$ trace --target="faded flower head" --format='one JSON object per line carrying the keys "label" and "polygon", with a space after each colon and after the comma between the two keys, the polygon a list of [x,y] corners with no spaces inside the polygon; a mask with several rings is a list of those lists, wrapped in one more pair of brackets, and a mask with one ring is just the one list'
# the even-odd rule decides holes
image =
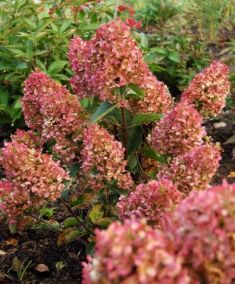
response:
{"label": "faded flower head", "polygon": [[219,114],[225,105],[226,98],[229,94],[230,90],[229,73],[229,68],[224,63],[217,61],[213,61],[211,65],[195,76],[194,78],[186,90],[182,93],[182,101],[188,101],[194,104],[196,108],[200,111],[203,116],[206,117],[215,116]]}
{"label": "faded flower head", "polygon": [[63,182],[69,178],[66,172],[60,167],[58,163],[54,162],[51,155],[46,154],[42,154],[40,150],[33,147],[32,148],[26,143],[19,142],[19,138],[22,138],[22,133],[19,132],[13,137],[14,141],[6,143],[2,151],[2,155],[0,159],[0,162],[5,172],[7,181],[2,181],[0,193],[1,207],[5,213],[10,219],[20,217],[25,210],[31,208],[38,208],[47,201],[54,201],[59,198],[61,193],[65,187]]}
{"label": "faded flower head", "polygon": [[[37,71],[31,73],[25,82],[25,94],[23,98],[23,110],[26,122],[29,127],[40,132],[42,137],[42,141],[45,142],[50,139],[54,139],[59,142],[62,148],[61,141],[65,142],[64,147],[68,147],[72,149],[76,148],[76,141],[82,137],[82,131],[84,124],[83,112],[79,102],[75,96],[71,95],[65,87],[54,81],[44,73]],[[66,156],[61,155],[62,159],[68,162],[74,157],[74,152],[72,151],[68,154],[68,149]],[[58,144],[55,149],[59,148]],[[60,150],[59,154],[61,154]]]}
{"label": "faded flower head", "polygon": [[145,284],[163,284],[167,283],[172,284],[183,284],[191,283],[187,271],[182,268],[181,259],[175,256],[168,240],[162,232],[153,229],[147,226],[143,221],[139,222],[131,220],[126,220],[123,224],[116,222],[112,223],[107,230],[103,231],[99,230],[96,231],[96,242],[94,259],[90,259],[89,264],[84,264],[83,273],[83,284],[103,284],[107,283],[128,284],[136,283]]}
{"label": "faded flower head", "polygon": [[[81,98],[92,95],[97,96],[103,101],[109,101],[113,103],[117,103],[121,106],[130,108],[129,103],[124,94],[121,95],[116,89],[127,85],[131,83],[135,84],[142,88],[146,93],[146,98],[139,107],[145,112],[149,112],[152,105],[153,111],[161,112],[169,109],[172,103],[172,99],[166,86],[162,83],[157,81],[150,71],[147,65],[143,60],[142,54],[135,41],[131,38],[130,29],[126,24],[119,20],[112,21],[101,26],[96,32],[95,36],[89,41],[84,41],[78,37],[73,39],[71,42],[68,55],[75,76],[71,79],[71,84],[76,94]],[[147,110],[144,109],[147,104]]]}
{"label": "faded flower head", "polygon": [[81,152],[83,162],[82,167],[84,174],[88,176],[88,182],[92,187],[94,189],[99,189],[105,186],[105,181],[112,182],[116,182],[119,187],[125,189],[130,189],[133,184],[130,174],[126,170],[127,161],[125,160],[124,155],[125,150],[120,142],[116,141],[113,135],[109,134],[107,130],[101,127],[97,124],[90,124],[84,132],[83,144],[84,146]]}
{"label": "faded flower head", "polygon": [[200,283],[207,283],[230,284],[235,277],[235,215],[234,211],[235,205],[235,184],[230,184],[224,183],[223,185],[211,187],[207,190],[199,192],[193,192],[184,200],[178,205],[175,211],[171,213],[166,223],[166,232],[170,233],[175,246],[176,253],[184,259],[184,265],[192,270],[200,279]]}
{"label": "faded flower head", "polygon": [[204,127],[202,127],[202,117],[193,106],[186,102],[182,102],[177,104],[173,110],[166,114],[162,120],[158,122],[152,133],[151,143],[156,150],[163,154],[181,155],[185,153],[194,147],[202,144],[202,138],[206,133]]}
{"label": "faded flower head", "polygon": [[203,144],[192,149],[188,152],[182,155],[175,157],[172,161],[170,165],[162,169],[158,174],[158,178],[166,178],[171,179],[176,186],[178,190],[186,194],[193,190],[203,190],[207,188],[209,183],[216,172],[219,166],[219,162],[221,158],[220,151],[221,153],[221,149],[219,145],[211,143]]}
{"label": "faded flower head", "polygon": [[156,227],[158,226],[162,217],[162,214],[166,211],[172,210],[177,203],[180,202],[183,196],[177,189],[170,180],[165,179],[161,179],[160,181],[153,180],[146,184],[141,184],[136,187],[135,191],[131,192],[128,197],[121,197],[117,205],[119,210],[119,214],[122,219],[133,217],[133,216],[138,219],[145,218],[150,225]]}

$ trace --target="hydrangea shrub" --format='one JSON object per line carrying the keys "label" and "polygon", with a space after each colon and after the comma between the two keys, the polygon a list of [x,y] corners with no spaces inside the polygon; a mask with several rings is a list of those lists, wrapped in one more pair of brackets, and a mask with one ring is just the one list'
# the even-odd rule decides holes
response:
{"label": "hydrangea shrub", "polygon": [[[228,69],[224,64],[216,61],[196,76],[182,95],[180,102],[175,103],[166,85],[158,80],[150,71],[128,25],[117,19],[99,27],[89,41],[75,36],[71,41],[68,54],[73,73],[70,81],[74,94],[70,93],[68,88],[53,80],[46,74],[37,69],[30,74],[24,85],[23,110],[28,131],[18,130],[3,147],[0,160],[5,176],[0,182],[0,210],[6,216],[9,223],[18,222],[48,203],[60,200],[78,224],[63,233],[64,240],[82,234],[83,237],[91,236],[94,227],[109,228],[106,230],[96,229],[94,257],[89,259],[83,270],[83,283],[105,284],[113,282],[119,284],[213,283],[225,284],[230,283],[235,276],[234,271],[234,185],[225,185],[207,189],[219,165],[221,148],[208,138],[203,123],[203,119],[220,113],[229,92]],[[78,211],[80,216],[73,217]],[[71,187],[66,187],[68,180]]]}

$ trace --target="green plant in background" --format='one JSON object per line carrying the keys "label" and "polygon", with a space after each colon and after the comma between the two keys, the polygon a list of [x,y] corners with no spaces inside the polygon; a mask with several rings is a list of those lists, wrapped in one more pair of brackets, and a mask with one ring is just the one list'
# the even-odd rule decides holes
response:
{"label": "green plant in background", "polygon": [[21,106],[20,101],[22,93],[22,84],[32,69],[38,67],[56,80],[66,84],[71,73],[69,68],[66,53],[69,40],[75,33],[85,38],[89,38],[102,22],[108,21],[112,15],[112,11],[107,4],[103,2],[96,4],[92,2],[72,0],[66,2],[61,0],[51,1],[42,1],[38,4],[32,0],[24,0],[8,1],[0,1],[0,124],[22,124]]}
{"label": "green plant in background", "polygon": [[188,36],[175,32],[171,34],[168,34],[148,35],[149,46],[144,49],[145,53],[145,60],[147,61],[151,71],[158,75],[156,76],[166,83],[169,87],[173,95],[179,95],[182,91],[188,84],[196,73],[207,65],[210,59],[210,56],[207,50],[205,45],[201,42],[196,42],[192,36]]}
{"label": "green plant in background", "polygon": [[162,27],[163,27],[165,23],[179,13],[180,9],[179,5],[174,1],[170,0],[152,0],[150,1],[146,1],[142,7],[137,12],[137,16],[138,20],[141,20],[144,26],[155,25]]}
{"label": "green plant in background", "polygon": [[183,4],[185,15],[185,19],[193,28],[197,28],[201,38],[206,41],[213,42],[217,41],[219,31],[221,27],[229,27],[227,23],[230,23],[234,16],[235,11],[234,10],[234,4],[235,4],[234,0],[203,0],[205,1],[197,0],[184,0]]}

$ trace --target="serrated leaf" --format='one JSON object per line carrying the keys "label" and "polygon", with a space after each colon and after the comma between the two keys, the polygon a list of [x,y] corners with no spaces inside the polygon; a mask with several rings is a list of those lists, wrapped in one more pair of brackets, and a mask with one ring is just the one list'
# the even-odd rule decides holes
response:
{"label": "serrated leaf", "polygon": [[100,120],[116,108],[117,107],[116,103],[115,105],[111,104],[108,102],[103,102],[98,108],[95,113],[94,113],[90,119],[91,123],[94,123],[99,121]]}
{"label": "serrated leaf", "polygon": [[144,113],[142,114],[137,114],[137,115],[133,117],[132,124],[130,125],[135,126],[145,124],[151,123],[152,122],[159,121],[162,117],[162,115],[161,114],[153,113]]}

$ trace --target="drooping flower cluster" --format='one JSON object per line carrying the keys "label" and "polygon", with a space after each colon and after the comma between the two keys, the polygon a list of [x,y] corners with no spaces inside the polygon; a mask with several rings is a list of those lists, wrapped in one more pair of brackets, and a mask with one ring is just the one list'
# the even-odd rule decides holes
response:
{"label": "drooping flower cluster", "polygon": [[142,54],[136,43],[131,37],[129,27],[124,23],[118,20],[103,25],[98,29],[94,37],[89,41],[84,41],[79,37],[72,39],[69,50],[69,57],[74,74],[74,76],[71,80],[71,84],[76,94],[81,98],[94,95],[99,97],[103,101],[109,101],[118,104],[122,106],[129,107],[128,101],[125,97],[125,94],[115,93],[115,89],[125,86],[131,83],[138,85],[145,93],[145,98],[143,104],[139,107],[146,112],[152,111],[162,113],[170,109],[172,105],[172,100],[166,86],[155,78],[151,73],[147,65],[143,60]]}
{"label": "drooping flower cluster", "polygon": [[131,220],[127,220],[122,224],[118,222],[112,223],[106,231],[96,230],[96,238],[95,255],[88,264],[84,264],[83,275],[83,284],[104,284],[113,282],[117,284],[131,284],[135,283],[142,284],[183,284],[192,283],[186,271],[182,268],[181,259],[175,256],[169,242],[162,232],[153,229],[149,227],[143,222],[139,222]]}
{"label": "drooping flower cluster", "polygon": [[127,162],[124,158],[124,154],[125,150],[120,142],[116,141],[113,135],[109,134],[109,132],[105,129],[96,124],[91,124],[85,129],[84,134],[83,143],[84,147],[81,152],[82,158],[82,168],[85,175],[89,175],[88,181],[92,187],[98,189],[104,187],[105,181],[112,182],[116,181],[118,187],[125,189],[129,189],[132,187],[133,183],[129,172],[126,171]]}
{"label": "drooping flower cluster", "polygon": [[174,208],[175,204],[176,204],[184,197],[176,188],[171,181],[166,179],[163,179],[159,181],[151,181],[146,184],[141,184],[136,187],[135,191],[131,192],[128,197],[121,197],[117,205],[119,210],[119,216],[123,219],[127,218],[134,217],[138,219],[145,218],[149,224],[155,227],[159,224],[162,217],[163,213]]}
{"label": "drooping flower cluster", "polygon": [[208,185],[215,173],[219,166],[219,162],[221,158],[220,152],[221,150],[219,145],[211,143],[207,143],[196,147],[182,155],[176,156],[172,161],[170,165],[163,168],[158,174],[158,178],[162,178],[171,179],[178,190],[186,194],[193,190],[202,190],[206,189]]}
{"label": "drooping flower cluster", "polygon": [[68,180],[69,178],[66,172],[60,167],[58,163],[54,162],[51,155],[44,154],[38,149],[36,145],[32,146],[32,141],[37,141],[37,137],[33,137],[33,133],[29,132],[18,131],[15,135],[12,136],[12,142],[7,142],[2,150],[2,155],[0,158],[0,162],[5,172],[7,181],[2,181],[0,185],[0,199],[1,208],[10,219],[20,217],[24,211],[30,208],[38,207],[45,203],[45,201],[54,201],[59,198],[61,193],[65,188],[63,181]]}
{"label": "drooping flower cluster", "polygon": [[213,187],[205,191],[199,192],[192,192],[176,209],[168,218],[166,228],[166,232],[171,233],[172,240],[174,243],[176,254],[183,258],[185,265],[194,271],[195,276],[200,278],[198,283],[206,283],[231,284],[235,278],[235,215],[234,211],[235,205],[235,184],[230,185],[225,183],[222,185]]}
{"label": "drooping flower cluster", "polygon": [[38,71],[31,73],[25,82],[25,86],[24,90],[25,94],[23,98],[23,110],[26,122],[29,127],[40,132],[42,136],[42,141],[45,142],[51,139],[55,139],[56,143],[54,148],[55,152],[61,156],[61,158],[67,162],[71,161],[74,157],[74,153],[76,150],[76,142],[81,136],[82,128],[84,124],[82,108],[76,97],[70,94],[68,90],[65,87],[54,81],[45,74]]}
{"label": "drooping flower cluster", "polygon": [[225,105],[226,98],[230,91],[229,72],[229,68],[224,64],[218,61],[213,61],[211,65],[198,74],[197,74],[188,87],[182,94],[182,100],[185,101],[185,100],[195,104],[195,106],[201,113],[205,117],[218,115],[222,109]]}
{"label": "drooping flower cluster", "polygon": [[181,102],[176,105],[174,109],[164,116],[164,118],[159,122],[157,124],[152,133],[151,143],[156,150],[163,154],[181,155],[185,153],[194,147],[202,144],[202,138],[206,133],[204,127],[202,127],[202,118],[201,116],[194,107],[186,102]]}

